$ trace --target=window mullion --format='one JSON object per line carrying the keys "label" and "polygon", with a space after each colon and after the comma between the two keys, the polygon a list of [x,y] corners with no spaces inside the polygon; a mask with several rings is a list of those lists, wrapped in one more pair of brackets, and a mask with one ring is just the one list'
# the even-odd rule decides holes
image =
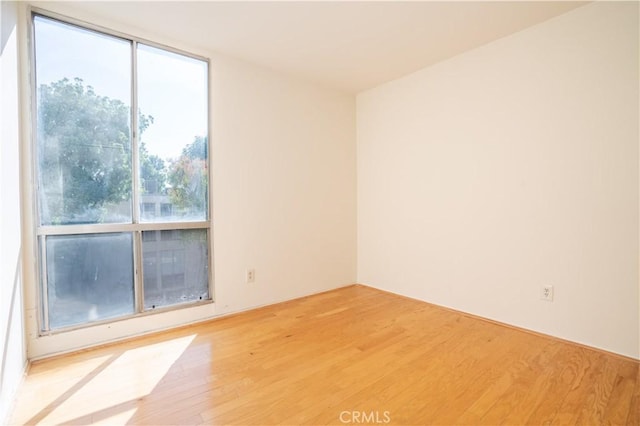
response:
{"label": "window mullion", "polygon": [[[132,200],[133,204],[132,209],[134,224],[140,224],[140,191],[139,148],[138,106],[137,53],[137,41],[133,40],[131,43],[131,62],[132,66],[131,85],[131,98],[132,112],[131,116],[132,138]],[[136,313],[142,312],[144,304],[143,277],[142,242],[141,230],[134,231],[133,245],[134,263],[134,286],[135,292],[134,297]]]}
{"label": "window mullion", "polygon": [[131,62],[132,66],[131,85],[131,132],[132,138],[131,142],[132,156],[132,193],[133,195],[132,200],[133,204],[132,208],[133,218],[133,223],[140,223],[140,197],[139,190],[140,186],[139,165],[139,152],[138,148],[139,142],[138,115],[137,82],[137,41],[131,41]]}

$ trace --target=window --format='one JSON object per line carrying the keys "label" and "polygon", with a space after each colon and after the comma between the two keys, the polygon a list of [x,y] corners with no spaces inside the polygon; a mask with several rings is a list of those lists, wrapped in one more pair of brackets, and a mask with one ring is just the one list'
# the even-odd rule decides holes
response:
{"label": "window", "polygon": [[37,224],[41,294],[41,331],[48,332],[139,314],[143,312],[210,300],[210,242],[208,127],[208,61],[143,42],[94,30],[39,14],[33,14],[36,110],[35,135]]}

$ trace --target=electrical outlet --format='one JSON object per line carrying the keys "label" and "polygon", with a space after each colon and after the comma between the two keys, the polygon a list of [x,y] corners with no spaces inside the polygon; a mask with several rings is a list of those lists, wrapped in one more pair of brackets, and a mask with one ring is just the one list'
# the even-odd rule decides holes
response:
{"label": "electrical outlet", "polygon": [[255,270],[253,269],[247,269],[246,274],[246,283],[251,283],[255,282]]}
{"label": "electrical outlet", "polygon": [[541,287],[541,294],[540,296],[541,300],[552,302],[554,293],[553,292],[553,286],[549,285],[545,285]]}

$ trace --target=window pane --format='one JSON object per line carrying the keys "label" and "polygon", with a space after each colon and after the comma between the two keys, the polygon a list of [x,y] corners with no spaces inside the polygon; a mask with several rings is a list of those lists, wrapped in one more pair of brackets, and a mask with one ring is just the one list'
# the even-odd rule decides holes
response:
{"label": "window pane", "polygon": [[143,248],[144,282],[144,310],[194,301],[209,299],[208,282],[208,264],[207,231],[202,229],[194,230],[146,231],[142,233]]}
{"label": "window pane", "polygon": [[[139,44],[137,53],[138,85],[138,102],[141,111],[148,115],[141,115],[139,121],[140,142],[139,146],[140,188],[141,217],[143,222],[196,221],[207,219],[208,192],[207,89],[207,62]],[[152,210],[144,204],[154,204]]]}
{"label": "window pane", "polygon": [[130,138],[131,58],[131,46],[129,42],[42,17],[36,15],[34,19],[37,92],[37,169],[40,221],[41,225],[82,223],[131,222],[131,142]]}
{"label": "window pane", "polygon": [[134,313],[133,255],[132,236],[128,233],[51,236],[46,238],[46,263],[50,329],[54,329]]}

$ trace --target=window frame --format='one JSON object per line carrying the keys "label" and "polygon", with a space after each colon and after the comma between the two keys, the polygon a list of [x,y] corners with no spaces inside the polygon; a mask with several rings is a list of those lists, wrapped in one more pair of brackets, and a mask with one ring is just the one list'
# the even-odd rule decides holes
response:
{"label": "window frame", "polygon": [[[211,60],[207,57],[118,31],[37,7],[30,6],[28,10],[29,58],[30,109],[31,117],[30,129],[31,169],[31,201],[33,216],[36,295],[37,325],[39,336],[48,336],[95,326],[214,303],[215,299],[214,289],[213,232],[211,129]],[[117,38],[129,43],[131,48],[130,126],[131,130],[132,193],[131,197],[132,211],[131,223],[105,223],[85,224],[41,225],[38,177],[38,123],[37,100],[35,18],[38,16],[99,34]],[[140,201],[141,191],[139,187],[139,149],[137,75],[137,47],[138,43],[201,61],[206,64],[207,148],[207,198],[206,219],[197,221],[149,222],[142,222],[142,205]],[[131,233],[133,245],[132,251],[133,261],[134,312],[131,314],[62,327],[51,330],[49,326],[46,253],[46,236],[120,233]],[[207,258],[208,299],[198,300],[145,310],[144,305],[144,262],[142,256],[142,231],[184,230],[201,229],[206,230]]]}

